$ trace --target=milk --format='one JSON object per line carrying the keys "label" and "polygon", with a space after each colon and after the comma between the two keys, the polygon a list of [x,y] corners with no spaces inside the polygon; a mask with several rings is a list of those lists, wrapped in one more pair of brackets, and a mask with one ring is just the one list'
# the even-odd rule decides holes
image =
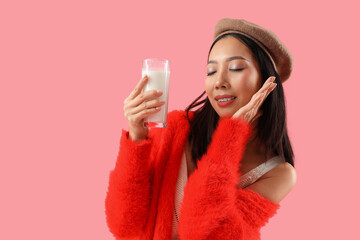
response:
{"label": "milk", "polygon": [[145,87],[144,92],[146,91],[155,89],[163,92],[163,95],[158,98],[161,101],[165,101],[164,105],[160,106],[161,110],[158,112],[149,116],[145,119],[145,122],[155,123],[156,122],[161,124],[162,123],[165,127],[166,125],[167,116],[168,110],[168,95],[169,85],[170,75],[170,71],[165,71],[147,70],[143,70],[142,72],[142,76],[147,75],[149,79],[148,80],[147,84]]}

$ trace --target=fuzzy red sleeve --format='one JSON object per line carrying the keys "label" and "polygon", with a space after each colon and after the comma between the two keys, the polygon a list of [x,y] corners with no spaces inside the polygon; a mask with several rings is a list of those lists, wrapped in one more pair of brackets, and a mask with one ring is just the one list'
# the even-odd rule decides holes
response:
{"label": "fuzzy red sleeve", "polygon": [[248,123],[240,119],[227,118],[220,119],[207,152],[198,163],[198,167],[190,177],[184,191],[184,195],[178,228],[180,239],[192,240],[207,239],[258,239],[259,230],[277,210],[278,205],[268,200],[251,190],[237,188],[238,182],[240,175],[238,171],[242,157],[246,144],[251,132],[251,128]]}
{"label": "fuzzy red sleeve", "polygon": [[132,141],[129,137],[128,132],[123,130],[120,142],[120,147],[115,167],[110,173],[109,180],[108,190],[105,201],[105,206],[106,220],[110,231],[116,238],[129,238],[138,235],[148,219],[150,205],[151,175],[149,160],[152,146],[152,140],[148,139],[137,142]]}

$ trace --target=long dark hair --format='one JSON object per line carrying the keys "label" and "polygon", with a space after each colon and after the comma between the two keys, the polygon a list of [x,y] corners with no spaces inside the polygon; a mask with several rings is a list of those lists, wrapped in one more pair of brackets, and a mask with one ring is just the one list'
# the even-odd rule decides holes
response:
{"label": "long dark hair", "polygon": [[[256,138],[266,145],[266,156],[270,152],[280,156],[287,162],[294,166],[294,156],[290,141],[288,137],[286,119],[285,98],[282,84],[280,78],[267,54],[252,40],[245,36],[235,33],[230,33],[221,36],[214,41],[210,48],[208,58],[215,43],[221,39],[230,36],[235,37],[242,41],[252,52],[259,66],[263,84],[270,76],[276,76],[277,87],[269,94],[260,108],[262,114],[258,119]],[[193,162],[197,167],[197,162],[206,152],[212,138],[213,133],[217,126],[219,120],[219,116],[212,106],[208,98],[200,99],[206,94],[205,90],[201,95],[194,100],[186,109],[187,114],[187,118],[190,124],[189,142],[192,147],[191,153]],[[190,120],[189,115],[189,110],[198,107],[194,112],[194,117]]]}

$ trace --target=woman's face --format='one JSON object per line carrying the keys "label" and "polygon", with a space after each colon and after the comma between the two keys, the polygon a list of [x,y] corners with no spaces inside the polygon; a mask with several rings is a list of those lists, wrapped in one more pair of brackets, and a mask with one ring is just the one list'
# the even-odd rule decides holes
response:
{"label": "woman's face", "polygon": [[261,87],[261,76],[258,65],[251,52],[246,45],[236,38],[231,36],[228,36],[218,41],[213,47],[210,53],[207,68],[207,76],[205,82],[205,90],[212,106],[220,117],[231,116],[238,110],[249,102],[251,98]]}

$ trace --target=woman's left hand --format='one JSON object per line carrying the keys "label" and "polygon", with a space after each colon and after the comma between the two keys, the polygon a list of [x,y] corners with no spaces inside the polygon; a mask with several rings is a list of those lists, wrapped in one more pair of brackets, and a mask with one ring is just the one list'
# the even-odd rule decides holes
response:
{"label": "woman's left hand", "polygon": [[248,104],[247,104],[239,109],[232,117],[233,118],[241,118],[251,124],[258,118],[260,117],[262,113],[258,111],[261,106],[270,92],[274,90],[277,84],[272,81],[275,81],[275,77],[272,76],[267,79],[263,85],[259,90],[259,91],[254,94]]}

